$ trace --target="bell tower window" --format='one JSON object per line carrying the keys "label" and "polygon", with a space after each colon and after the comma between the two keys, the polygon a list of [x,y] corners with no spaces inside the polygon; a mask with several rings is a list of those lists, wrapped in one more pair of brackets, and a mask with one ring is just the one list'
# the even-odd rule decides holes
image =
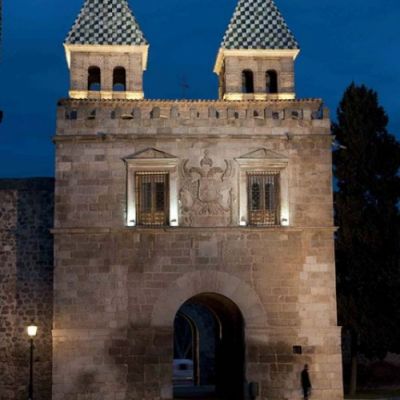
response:
{"label": "bell tower window", "polygon": [[88,90],[91,91],[101,91],[101,71],[99,67],[93,66],[88,68]]}
{"label": "bell tower window", "polygon": [[113,71],[113,91],[117,91],[121,92],[126,91],[126,72],[125,68],[121,67],[115,67]]}
{"label": "bell tower window", "polygon": [[250,70],[244,70],[242,73],[242,92],[245,93],[254,93],[254,79],[253,72]]}
{"label": "bell tower window", "polygon": [[278,76],[276,71],[274,70],[268,70],[266,73],[266,92],[269,93],[274,94],[278,93]]}

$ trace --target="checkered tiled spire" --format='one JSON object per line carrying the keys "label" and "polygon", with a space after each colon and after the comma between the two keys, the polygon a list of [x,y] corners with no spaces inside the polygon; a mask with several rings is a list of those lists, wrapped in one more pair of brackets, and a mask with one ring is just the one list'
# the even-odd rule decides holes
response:
{"label": "checkered tiled spire", "polygon": [[298,49],[299,46],[294,36],[291,32],[273,0],[239,0],[238,4],[224,37],[221,48],[230,49]]}
{"label": "checkered tiled spire", "polygon": [[66,44],[83,44],[106,45],[146,45],[148,44],[126,0],[86,0],[74,24],[65,41]]}

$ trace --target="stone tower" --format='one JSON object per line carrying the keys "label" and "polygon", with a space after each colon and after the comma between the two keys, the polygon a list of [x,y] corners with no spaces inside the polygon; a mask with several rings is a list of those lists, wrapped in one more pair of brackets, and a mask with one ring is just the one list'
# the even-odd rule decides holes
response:
{"label": "stone tower", "polygon": [[143,89],[143,74],[147,66],[148,44],[126,1],[87,0],[84,4],[80,13],[64,44],[68,66],[70,70],[70,89],[69,94],[70,98],[85,99],[89,98],[100,99],[140,99],[144,98]]}
{"label": "stone tower", "polygon": [[219,100],[166,101],[143,99],[142,73],[146,66],[148,45],[125,0],[87,0],[65,44],[71,75],[70,97],[58,103],[56,146],[56,181],[53,361],[53,400],[110,399],[116,400],[189,398],[193,395],[223,399],[299,399],[301,369],[308,362],[313,386],[313,399],[342,399],[340,330],[337,326],[333,238],[330,118],[320,99],[295,99],[294,60],[298,53],[298,45],[272,0],[240,0],[218,54],[215,71],[220,77]]}
{"label": "stone tower", "polygon": [[295,99],[294,66],[294,61],[299,53],[299,47],[297,42],[273,1],[265,0],[257,0],[251,1],[241,0],[238,4],[224,37],[216,62],[214,70],[219,77],[220,87],[220,98],[226,100],[248,100]]}

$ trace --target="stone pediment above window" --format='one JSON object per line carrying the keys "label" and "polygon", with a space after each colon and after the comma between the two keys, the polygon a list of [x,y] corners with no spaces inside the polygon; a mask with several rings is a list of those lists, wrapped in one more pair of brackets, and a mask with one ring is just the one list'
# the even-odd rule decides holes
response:
{"label": "stone pediment above window", "polygon": [[146,159],[176,159],[177,157],[175,156],[160,150],[153,148],[148,148],[141,150],[123,159],[129,161],[127,160]]}
{"label": "stone pediment above window", "polygon": [[262,148],[260,148],[256,150],[248,153],[238,158],[243,159],[260,159],[267,158],[282,159],[286,157],[273,151],[268,149]]}
{"label": "stone pediment above window", "polygon": [[155,148],[146,148],[128,156],[122,159],[130,166],[144,167],[146,168],[169,167],[171,166],[176,167],[178,163],[179,159],[175,156],[166,152],[159,150]]}
{"label": "stone pediment above window", "polygon": [[264,148],[261,148],[245,154],[236,159],[239,165],[243,167],[262,167],[281,168],[285,168],[288,163],[288,158],[285,156],[271,150]]}

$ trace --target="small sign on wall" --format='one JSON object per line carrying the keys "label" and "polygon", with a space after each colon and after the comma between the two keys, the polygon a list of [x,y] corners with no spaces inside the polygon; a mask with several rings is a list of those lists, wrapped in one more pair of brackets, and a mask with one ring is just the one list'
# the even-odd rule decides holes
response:
{"label": "small sign on wall", "polygon": [[294,346],[293,347],[293,354],[296,354],[301,355],[302,353],[302,346],[296,345]]}

